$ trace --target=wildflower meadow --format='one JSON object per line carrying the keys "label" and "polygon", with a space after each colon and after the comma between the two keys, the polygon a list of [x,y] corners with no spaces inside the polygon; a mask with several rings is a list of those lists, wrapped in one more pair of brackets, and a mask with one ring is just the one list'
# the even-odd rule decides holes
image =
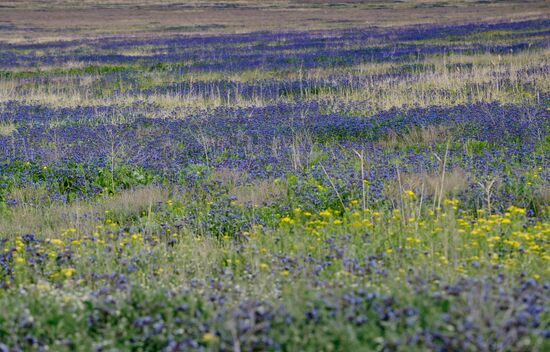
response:
{"label": "wildflower meadow", "polygon": [[[395,1],[273,1],[195,1],[179,5],[165,1],[58,1],[51,5],[28,0],[0,5],[0,96],[0,351],[550,351],[550,5],[544,1]],[[113,13],[117,21],[97,19]]]}

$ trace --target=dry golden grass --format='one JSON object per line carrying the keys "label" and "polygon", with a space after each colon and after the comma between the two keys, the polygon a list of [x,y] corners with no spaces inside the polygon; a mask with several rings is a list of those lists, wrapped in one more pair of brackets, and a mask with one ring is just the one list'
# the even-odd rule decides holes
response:
{"label": "dry golden grass", "polygon": [[16,189],[11,192],[11,197],[17,201],[17,206],[4,216],[0,225],[0,236],[9,237],[15,234],[28,233],[39,233],[48,238],[59,238],[63,232],[71,228],[76,229],[76,233],[82,236],[91,235],[95,230],[95,226],[100,223],[106,211],[117,210],[111,217],[125,217],[150,213],[158,202],[162,202],[169,198],[170,191],[160,187],[150,186],[120,192],[120,193],[112,197],[107,197],[94,202],[78,201],[65,205],[51,202],[48,191],[40,188],[29,187]]}
{"label": "dry golden grass", "polygon": [[[14,28],[0,32],[0,40],[15,43],[39,42],[80,38],[100,37],[107,34],[131,34],[144,37],[177,33],[182,33],[178,28],[184,28],[184,33],[219,32],[247,32],[259,30],[294,30],[373,26],[388,26],[442,22],[450,23],[538,18],[550,15],[550,2],[541,0],[522,1],[518,0],[485,2],[465,0],[446,1],[430,0],[399,1],[343,1],[336,3],[327,0],[317,1],[278,0],[269,2],[256,0],[240,1],[187,1],[183,3],[157,0],[147,1],[68,1],[49,1],[23,0],[2,2],[0,21],[13,24]],[[31,33],[27,29],[30,23],[34,29]]]}
{"label": "dry golden grass", "polygon": [[541,185],[539,188],[538,193],[540,196],[541,204],[550,204],[550,185]]}
{"label": "dry golden grass", "polygon": [[224,168],[219,169],[213,169],[210,174],[210,178],[215,181],[220,183],[221,186],[227,188],[230,195],[233,196],[238,204],[243,205],[261,206],[270,204],[279,201],[287,196],[288,192],[288,184],[284,181],[280,179],[275,179],[257,180],[251,183],[246,181],[246,175],[241,171]]}
{"label": "dry golden grass", "polygon": [[401,199],[404,190],[414,190],[420,197],[424,197],[428,196],[433,197],[436,201],[439,196],[449,197],[457,194],[468,187],[468,173],[460,168],[455,168],[449,171],[445,171],[444,178],[442,172],[434,173],[408,173],[400,172],[399,179],[387,184],[384,192],[386,197],[395,203],[399,203]]}
{"label": "dry golden grass", "polygon": [[288,185],[284,182],[280,180],[269,179],[265,180],[261,180],[247,185],[238,186],[231,190],[229,193],[236,197],[236,201],[241,205],[264,206],[277,202],[287,197],[288,193]]}
{"label": "dry golden grass", "polygon": [[211,171],[210,177],[213,181],[219,182],[222,186],[227,187],[234,187],[246,181],[246,174],[242,172],[233,169],[223,168],[216,168]]}
{"label": "dry golden grass", "polygon": [[16,128],[15,124],[11,123],[7,123],[3,122],[4,123],[0,123],[0,136],[9,136],[14,132],[15,132],[17,128]]}
{"label": "dry golden grass", "polygon": [[380,146],[386,148],[393,148],[407,146],[425,147],[431,145],[448,141],[451,136],[448,127],[440,125],[432,125],[417,129],[413,129],[404,133],[397,133],[392,131],[379,142]]}
{"label": "dry golden grass", "polygon": [[[335,91],[319,92],[313,95],[297,97],[281,96],[277,100],[287,102],[298,98],[303,99],[332,101],[337,105],[342,102],[358,102],[365,106],[365,114],[396,107],[408,106],[451,105],[481,101],[513,102],[517,103],[527,101],[536,102],[541,92],[550,91],[550,75],[546,72],[526,73],[526,69],[550,65],[550,49],[537,49],[503,55],[484,53],[472,55],[455,55],[443,57],[427,57],[417,65],[424,68],[409,78],[390,78],[382,80],[368,80],[360,87],[341,86]],[[66,107],[106,105],[129,106],[138,102],[152,103],[168,110],[184,108],[197,109],[212,108],[226,105],[235,106],[264,106],[274,102],[262,96],[244,97],[236,91],[236,97],[231,99],[214,91],[208,93],[174,94],[156,94],[148,96],[138,94],[97,96],[94,92],[100,76],[94,75],[71,76],[63,75],[58,77],[50,77],[47,84],[29,84],[28,79],[0,79],[0,102],[14,100]],[[185,80],[192,82],[198,80],[230,79],[238,82],[257,81],[274,78],[283,79],[295,79],[306,78],[323,80],[332,75],[353,75],[381,74],[399,70],[398,63],[367,63],[356,66],[343,68],[320,68],[282,72],[255,69],[231,73],[194,73],[183,76],[162,72],[150,72],[140,78],[150,87]],[[524,91],[522,87],[527,82],[535,89],[534,93]],[[471,66],[469,68],[449,68],[458,63]]]}

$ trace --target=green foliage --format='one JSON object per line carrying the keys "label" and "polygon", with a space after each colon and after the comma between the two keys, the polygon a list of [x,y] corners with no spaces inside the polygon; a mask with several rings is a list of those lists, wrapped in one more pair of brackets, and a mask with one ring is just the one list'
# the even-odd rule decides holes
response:
{"label": "green foliage", "polygon": [[467,155],[483,155],[488,148],[489,146],[489,141],[471,139],[464,144],[466,151]]}

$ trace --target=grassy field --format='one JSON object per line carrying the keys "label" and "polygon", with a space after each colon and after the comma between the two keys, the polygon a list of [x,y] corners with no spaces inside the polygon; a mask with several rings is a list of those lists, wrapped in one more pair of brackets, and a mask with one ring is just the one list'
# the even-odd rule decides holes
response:
{"label": "grassy field", "polygon": [[547,1],[251,1],[73,1],[4,1],[0,6],[0,351],[548,351],[550,344],[550,6]]}

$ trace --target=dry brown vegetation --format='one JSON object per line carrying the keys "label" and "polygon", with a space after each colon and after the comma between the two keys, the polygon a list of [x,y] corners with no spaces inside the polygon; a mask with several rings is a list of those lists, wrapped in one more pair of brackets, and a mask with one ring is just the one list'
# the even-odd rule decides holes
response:
{"label": "dry brown vegetation", "polygon": [[447,198],[457,194],[468,187],[468,173],[464,170],[460,168],[456,168],[445,172],[444,177],[442,172],[432,173],[408,173],[400,172],[399,179],[386,185],[385,196],[395,203],[399,203],[402,198],[404,190],[412,190],[418,193],[418,198],[432,197],[437,201],[438,197]]}
{"label": "dry brown vegetation", "polygon": [[263,206],[271,204],[285,198],[288,193],[288,185],[284,182],[278,180],[269,179],[253,182],[255,183],[235,187],[230,193],[235,196],[238,203],[242,205]]}
{"label": "dry brown vegetation", "polygon": [[432,125],[419,129],[413,129],[405,133],[397,133],[392,131],[384,138],[379,142],[380,146],[386,148],[391,148],[407,146],[412,146],[423,147],[448,141],[451,135],[448,127],[441,125]]}
{"label": "dry brown vegetation", "polygon": [[125,219],[129,217],[143,213],[149,214],[157,203],[168,199],[169,191],[157,186],[149,186],[125,191],[111,197],[102,198],[95,202],[78,201],[68,204],[53,203],[48,200],[49,192],[43,189],[30,187],[15,189],[11,195],[18,205],[14,207],[12,212],[4,216],[0,226],[0,233],[4,235],[23,233],[40,233],[49,238],[56,238],[69,229],[74,229],[82,236],[90,236],[95,230],[99,220],[108,212],[116,208],[116,214],[111,214],[110,217]]}
{"label": "dry brown vegetation", "polygon": [[212,170],[210,176],[212,180],[220,183],[224,187],[228,189],[228,193],[235,198],[235,201],[240,205],[264,206],[279,201],[288,195],[288,183],[279,179],[271,179],[259,180],[252,182],[247,182],[246,174],[237,170],[223,168]]}
{"label": "dry brown vegetation", "polygon": [[[536,92],[545,92],[550,90],[550,77],[547,70],[530,70],[550,65],[550,49],[541,49],[501,55],[488,53],[455,55],[447,57],[427,57],[421,62],[425,69],[416,73],[409,79],[389,79],[366,81],[362,86],[354,88],[343,86],[336,91],[321,92],[311,97],[298,97],[302,99],[322,99],[326,101],[333,101],[336,106],[342,102],[362,102],[367,113],[414,104],[418,106],[443,105],[452,105],[480,101],[509,103],[532,102],[537,103],[540,95],[525,92],[521,87],[527,83],[534,88]],[[129,106],[137,102],[153,103],[167,110],[183,108],[206,108],[226,105],[235,106],[261,106],[273,103],[260,96],[251,98],[242,97],[237,91],[233,100],[217,94],[157,94],[146,96],[138,94],[113,96],[109,95],[98,97],[93,94],[96,83],[94,76],[86,75],[81,79],[77,76],[68,80],[67,76],[61,76],[65,81],[55,81],[55,77],[51,78],[48,84],[36,86],[28,86],[24,78],[0,79],[0,101],[14,100],[44,104],[52,106],[110,105]],[[257,70],[242,71],[229,74],[225,79],[234,80],[241,82],[276,78],[281,79],[302,77],[310,79],[321,79],[341,72],[342,68],[316,68],[309,71],[289,73]],[[400,69],[399,63],[367,63],[344,69],[349,75],[384,74]],[[209,72],[193,73],[185,77],[170,76],[161,72],[154,72],[147,75],[148,82],[160,85],[171,81],[220,79],[221,77]],[[452,69],[448,67],[452,64],[471,65],[468,69]],[[295,99],[292,95],[277,98],[282,102]]]}
{"label": "dry brown vegetation", "polygon": [[[12,29],[0,31],[0,40],[12,42],[24,42],[62,40],[119,33],[132,33],[136,35],[153,35],[170,33],[225,32],[242,32],[258,30],[281,30],[280,19],[285,18],[285,30],[331,28],[338,28],[354,26],[380,26],[443,22],[452,23],[484,20],[536,18],[550,14],[550,2],[541,0],[487,1],[458,0],[452,1],[425,0],[403,1],[384,1],[380,0],[362,1],[345,0],[336,2],[327,0],[311,1],[284,0],[270,1],[249,0],[227,1],[192,1],[178,2],[158,0],[148,1],[113,0],[95,1],[58,0],[54,1],[23,0],[19,1],[4,1],[0,6],[0,23],[14,25]],[[34,28],[33,32],[24,31],[29,27]]]}

